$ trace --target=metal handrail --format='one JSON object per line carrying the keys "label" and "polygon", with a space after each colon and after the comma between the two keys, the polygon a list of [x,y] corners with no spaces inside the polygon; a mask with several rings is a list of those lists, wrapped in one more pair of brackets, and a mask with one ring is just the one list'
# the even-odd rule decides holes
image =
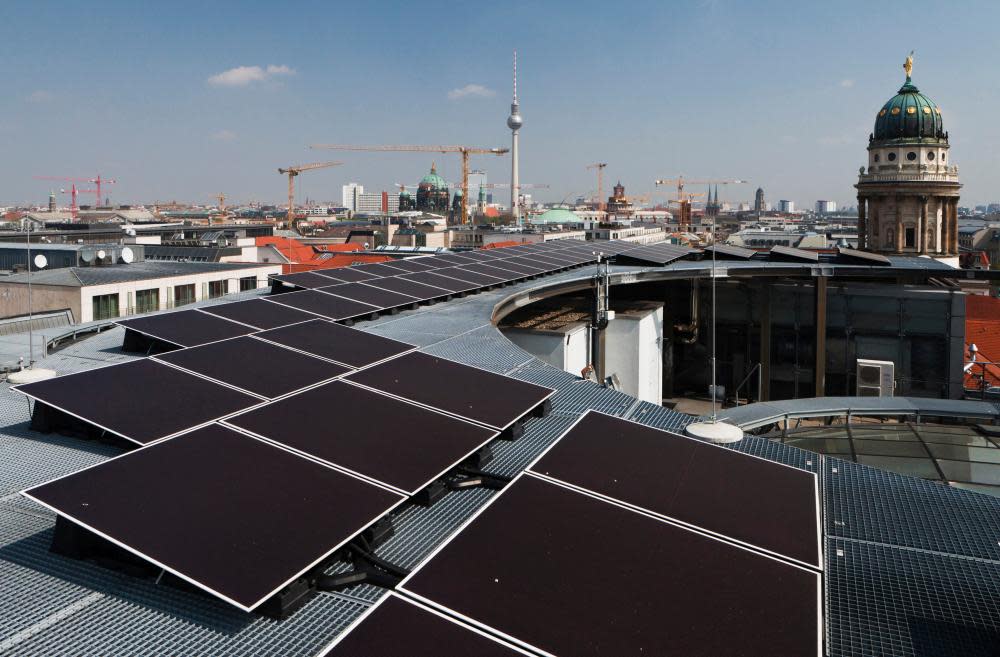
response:
{"label": "metal handrail", "polygon": [[[734,392],[736,405],[738,408],[740,400],[739,392],[745,383],[746,384],[755,371],[757,372],[758,392],[758,401],[763,401],[760,399],[762,388],[762,363],[758,361],[741,382],[736,387]],[[747,398],[749,402],[749,393]]]}

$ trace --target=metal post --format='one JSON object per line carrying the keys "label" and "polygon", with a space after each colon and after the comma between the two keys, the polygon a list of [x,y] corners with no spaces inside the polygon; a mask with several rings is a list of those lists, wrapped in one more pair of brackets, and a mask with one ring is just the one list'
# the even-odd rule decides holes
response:
{"label": "metal post", "polygon": [[27,286],[29,330],[29,356],[28,367],[29,369],[34,365],[33,344],[33,338],[32,299],[31,276],[32,263],[30,243],[30,233],[31,221],[29,218],[26,224],[27,268]]}
{"label": "metal post", "polygon": [[712,234],[712,308],[711,351],[712,385],[711,393],[712,401],[712,410],[711,423],[717,422],[717,403],[716,360],[717,356],[716,345],[716,237],[716,220],[713,213],[711,226]]}
{"label": "metal post", "polygon": [[825,372],[827,309],[827,277],[821,276],[815,280],[815,369],[814,373],[815,383],[815,397],[825,397]]}

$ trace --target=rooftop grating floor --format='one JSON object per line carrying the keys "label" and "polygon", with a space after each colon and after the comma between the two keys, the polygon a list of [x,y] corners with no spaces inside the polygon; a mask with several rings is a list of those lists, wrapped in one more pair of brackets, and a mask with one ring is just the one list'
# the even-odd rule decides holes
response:
{"label": "rooftop grating floor", "polygon": [[[135,578],[48,552],[55,516],[16,492],[114,456],[119,451],[108,446],[28,431],[29,410],[25,399],[6,388],[0,390],[0,579],[0,655],[142,654],[147,655],[315,655],[385,592],[367,585],[341,593],[321,593],[283,622],[247,614],[210,597]],[[825,584],[827,654],[835,656],[979,655],[978,648],[996,637],[1000,626],[1000,500],[825,457],[760,438],[747,438],[732,449],[821,473],[829,575]],[[419,345],[426,352],[557,389],[550,416],[528,420],[522,438],[492,443],[495,459],[484,469],[507,477],[521,472],[586,410],[594,409],[662,429],[680,431],[694,418],[611,391],[549,367],[507,342],[489,321],[495,305],[507,295],[534,286],[587,275],[576,270],[356,324],[356,328]],[[474,489],[449,493],[431,507],[405,506],[394,514],[395,535],[377,550],[379,557],[412,568],[495,494],[492,490]],[[135,358],[121,352],[122,328],[96,334],[47,357],[41,364],[64,374]],[[678,268],[697,265],[681,261]]]}

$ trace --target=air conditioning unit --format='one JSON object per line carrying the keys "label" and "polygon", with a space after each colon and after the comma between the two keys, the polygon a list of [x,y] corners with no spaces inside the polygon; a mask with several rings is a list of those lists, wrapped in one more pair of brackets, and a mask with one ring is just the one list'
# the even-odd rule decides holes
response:
{"label": "air conditioning unit", "polygon": [[892,397],[894,390],[894,362],[886,361],[862,359],[857,359],[856,395],[864,397]]}

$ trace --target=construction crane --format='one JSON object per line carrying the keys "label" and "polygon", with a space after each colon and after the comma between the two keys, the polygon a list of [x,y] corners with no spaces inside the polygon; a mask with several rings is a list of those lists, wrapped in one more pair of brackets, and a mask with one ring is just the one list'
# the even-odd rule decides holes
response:
{"label": "construction crane", "polygon": [[711,185],[742,184],[747,182],[746,180],[736,179],[697,179],[693,180],[685,179],[682,175],[674,179],[659,179],[655,181],[655,186],[668,185],[676,185],[677,193],[677,198],[669,201],[679,204],[680,208],[679,227],[682,229],[690,225],[691,209],[691,203],[694,196],[702,196],[705,194],[694,194],[683,191],[686,185],[702,184]]}
{"label": "construction crane", "polygon": [[469,156],[475,154],[480,154],[502,156],[510,151],[506,148],[481,148],[453,145],[428,146],[422,145],[378,145],[372,146],[364,145],[322,144],[316,144],[309,147],[316,149],[359,151],[404,152],[420,152],[459,153],[462,158],[462,184],[461,223],[467,223],[468,217],[468,194]]}
{"label": "construction crane", "polygon": [[102,205],[102,185],[116,184],[116,180],[103,178],[99,175],[95,178],[60,177],[50,176],[35,176],[34,179],[43,180],[58,181],[75,183],[80,182],[90,183],[95,185],[95,189],[86,190],[86,192],[77,189],[77,193],[95,193],[96,201],[95,207]]}
{"label": "construction crane", "polygon": [[71,218],[74,220],[78,218],[78,207],[77,198],[80,193],[92,193],[94,190],[77,189],[74,182],[68,192],[66,189],[60,189],[60,192],[64,194],[69,193],[71,196],[71,206],[70,204]]}
{"label": "construction crane", "polygon": [[603,171],[607,164],[607,163],[592,163],[586,167],[588,170],[593,169],[597,169],[597,210],[601,210],[603,205]]}
{"label": "construction crane", "polygon": [[294,165],[284,168],[278,168],[279,174],[287,174],[288,178],[288,209],[287,214],[288,228],[293,230],[294,222],[294,178],[302,172],[312,170],[326,168],[341,165],[344,163],[336,160],[331,162],[322,162],[298,165]]}

